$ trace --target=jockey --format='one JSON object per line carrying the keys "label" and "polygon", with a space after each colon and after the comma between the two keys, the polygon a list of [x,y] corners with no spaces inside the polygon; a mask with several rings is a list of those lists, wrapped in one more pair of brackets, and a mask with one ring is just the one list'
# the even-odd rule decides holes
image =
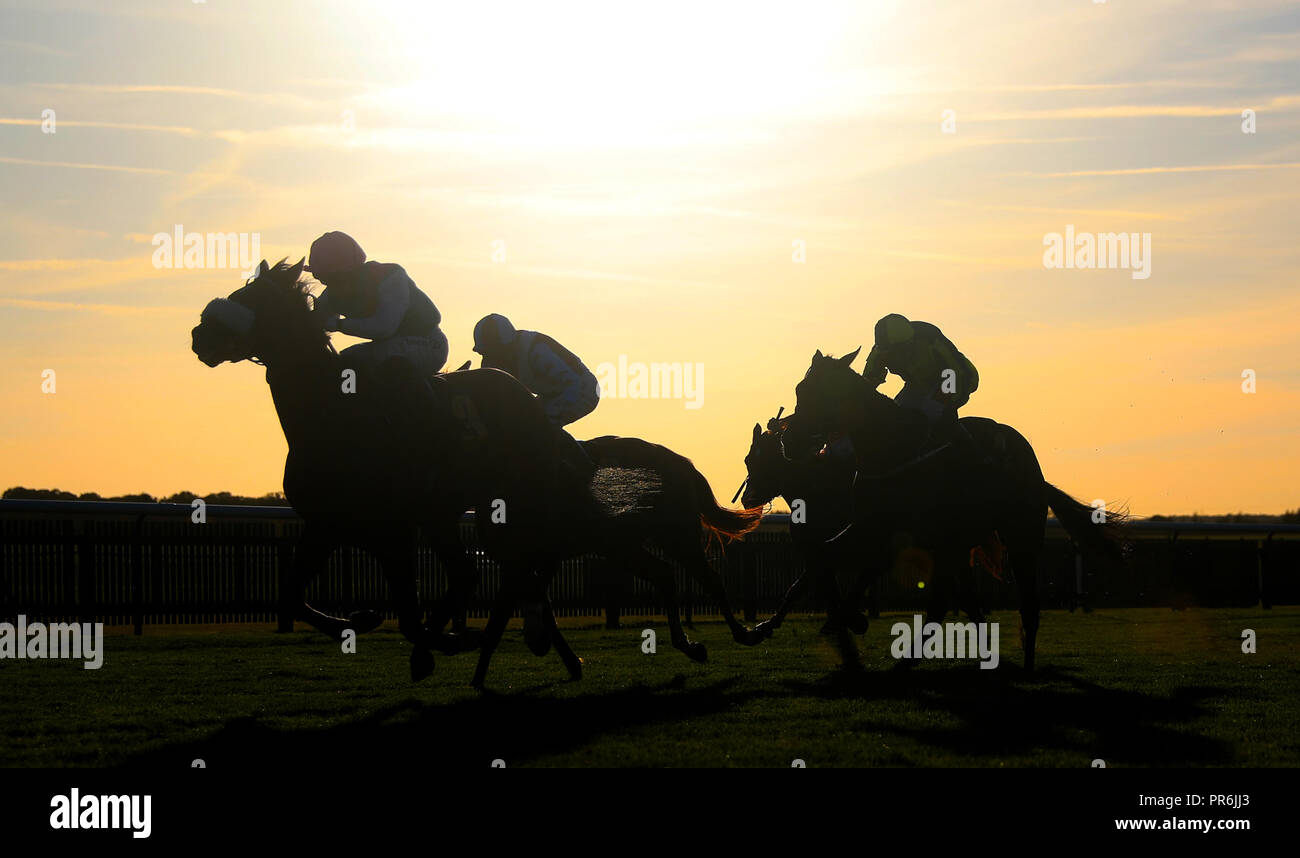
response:
{"label": "jockey", "polygon": [[590,474],[594,465],[583,446],[563,427],[591,413],[599,402],[599,384],[594,374],[569,350],[547,335],[533,331],[517,330],[507,318],[499,314],[489,314],[477,323],[474,330],[474,351],[482,355],[481,367],[499,369],[511,374],[539,398],[547,417],[567,442],[560,446],[560,456],[582,473]]}
{"label": "jockey", "polygon": [[924,416],[931,430],[942,429],[972,453],[978,449],[967,431],[958,420],[957,412],[969,399],[978,386],[979,377],[975,367],[936,326],[925,322],[911,321],[899,314],[890,314],[879,320],[875,327],[875,340],[862,374],[875,388],[883,383],[889,371],[904,379],[904,386],[894,399],[897,403]]}
{"label": "jockey", "polygon": [[324,329],[370,340],[344,349],[339,356],[357,370],[376,369],[392,361],[405,362],[420,378],[429,378],[442,369],[448,355],[448,340],[440,328],[441,316],[437,308],[399,265],[369,261],[359,244],[344,232],[331,231],[312,242],[306,270],[327,287],[314,301],[314,315]]}
{"label": "jockey", "polygon": [[474,351],[482,355],[482,366],[504,370],[512,375],[540,399],[547,416],[556,427],[562,427],[592,413],[599,401],[599,386],[597,378],[574,354],[547,335],[532,331],[516,330],[507,318],[498,314],[490,314],[479,321],[474,330]]}

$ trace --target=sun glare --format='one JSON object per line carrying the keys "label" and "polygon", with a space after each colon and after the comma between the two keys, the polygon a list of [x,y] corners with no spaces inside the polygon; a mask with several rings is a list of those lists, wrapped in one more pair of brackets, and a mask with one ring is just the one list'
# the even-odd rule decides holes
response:
{"label": "sun glare", "polygon": [[863,6],[837,6],[815,12],[801,10],[782,15],[752,15],[752,4],[656,4],[649,6],[597,3],[432,6],[425,3],[380,3],[376,24],[395,40],[410,78],[382,95],[385,108],[452,124],[474,123],[547,140],[600,142],[623,138],[650,142],[658,136],[780,116],[787,121],[804,107],[824,109],[827,98],[853,98],[879,83],[878,73],[866,71],[867,57],[858,65],[834,67],[834,45],[854,19],[860,25]]}

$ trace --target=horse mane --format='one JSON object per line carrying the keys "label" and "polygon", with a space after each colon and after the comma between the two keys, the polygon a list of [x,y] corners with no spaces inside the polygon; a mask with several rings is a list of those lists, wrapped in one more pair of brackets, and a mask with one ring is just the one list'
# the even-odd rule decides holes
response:
{"label": "horse mane", "polygon": [[300,273],[291,280],[285,277],[299,267],[283,259],[263,271],[261,270],[242,287],[230,296],[230,300],[241,303],[258,313],[260,320],[265,313],[273,316],[272,323],[276,324],[284,334],[306,339],[312,347],[327,348],[332,353],[337,353],[332,344],[330,334],[312,321],[311,314],[314,308],[315,295],[311,290],[311,280]]}

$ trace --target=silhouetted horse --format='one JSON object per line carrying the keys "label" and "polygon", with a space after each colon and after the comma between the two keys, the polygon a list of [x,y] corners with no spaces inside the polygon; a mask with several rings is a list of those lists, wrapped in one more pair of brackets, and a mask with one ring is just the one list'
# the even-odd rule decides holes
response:
{"label": "silhouetted horse", "polygon": [[[673,566],[648,551],[646,543],[654,543],[669,559],[677,561],[718,605],[735,641],[749,647],[761,642],[764,636],[742,625],[732,613],[722,579],[708,563],[705,548],[709,539],[736,539],[757,527],[761,516],[757,510],[734,511],[720,508],[705,477],[685,458],[667,448],[635,438],[607,436],[583,442],[597,468],[584,496],[575,500],[563,522],[555,523],[549,546],[525,554],[526,565],[545,571],[536,581],[503,582],[484,633],[473,684],[481,688],[493,652],[517,599],[539,603],[544,615],[530,632],[529,613],[525,613],[525,637],[536,654],[546,652],[546,630],[555,628],[549,605],[539,594],[562,559],[588,553],[599,555],[653,584],[664,599],[673,645],[695,661],[706,661],[706,647],[689,639],[680,624]],[[556,646],[573,679],[582,675],[578,660]]]}
{"label": "silhouetted horse", "polygon": [[[827,455],[808,455],[793,461],[783,455],[782,436],[787,424],[779,417],[771,419],[765,432],[759,424],[754,424],[751,445],[745,459],[747,474],[741,498],[744,508],[762,508],[779,495],[791,506],[790,537],[803,559],[804,568],[772,616],[754,628],[768,637],[782,624],[792,605],[814,584],[820,599],[827,607],[828,618],[823,633],[833,632],[842,626],[859,635],[867,630],[867,620],[858,607],[868,582],[869,570],[863,560],[864,547],[858,544],[861,530],[849,528],[852,518],[854,466],[838,462]],[[837,569],[849,569],[856,573],[854,587],[847,593],[841,593],[836,577]]]}
{"label": "silhouetted horse", "polygon": [[[717,574],[688,555],[683,547],[693,535],[697,552],[704,528],[723,537],[739,536],[757,524],[757,517],[704,506],[698,500],[702,475],[696,483],[680,466],[688,461],[637,439],[600,439],[605,448],[638,467],[656,468],[675,483],[658,494],[675,509],[657,508],[657,516],[612,516],[588,483],[562,479],[556,454],[556,432],[534,397],[510,375],[491,369],[443,374],[432,380],[413,377],[399,364],[376,370],[346,366],[311,313],[310,293],[300,279],[303,264],[269,266],[263,261],[255,278],[228,298],[211,301],[192,333],[194,352],[209,366],[249,359],[262,363],[289,447],[284,480],[285,496],[306,522],[296,551],[295,576],[302,593],[339,543],[351,542],[374,554],[385,571],[403,635],[412,643],[411,673],[416,680],[433,671],[432,643],[455,649],[436,636],[457,604],[471,593],[478,574],[460,542],[457,524],[464,509],[475,507],[481,540],[502,569],[501,589],[485,637],[475,682],[479,683],[516,597],[536,605],[545,601],[545,586],[559,559],[594,549],[647,567],[639,571],[663,585],[663,574],[639,551],[648,527],[679,526],[680,532],[653,534],[699,578],[709,574],[708,589],[717,596],[738,640],[753,644],[762,638],[734,621]],[[414,574],[414,550],[418,526],[432,525],[438,557],[449,567],[450,591],[422,630]],[[580,675],[579,661],[564,642],[547,605],[527,615],[545,622],[530,624],[530,644],[536,652],[553,643],[574,675]],[[363,611],[347,619],[325,615],[302,602],[297,617],[336,638],[350,628],[361,632],[377,624],[379,616]],[[674,641],[691,656],[702,659],[673,620],[676,605],[669,590]],[[583,523],[604,527],[596,537],[582,531]],[[622,545],[615,535],[638,541]],[[685,498],[698,498],[688,511]]]}
{"label": "silhouetted horse", "polygon": [[[855,646],[842,633],[864,634],[869,622],[860,610],[870,585],[873,598],[878,595],[880,578],[890,571],[895,559],[890,547],[896,534],[852,525],[855,464],[830,455],[830,450],[820,450],[820,440],[802,455],[787,458],[782,439],[791,417],[770,419],[767,432],[756,424],[746,460],[747,476],[743,486],[743,505],[748,508],[763,507],[779,494],[791,505],[790,536],[803,558],[804,570],[789,589],[772,617],[758,624],[755,629],[770,638],[798,599],[814,585],[829,614],[821,633],[836,634],[847,663],[856,657]],[[950,605],[938,603],[957,594],[952,610],[964,610],[974,621],[983,621],[979,592],[969,568],[939,571],[960,575],[955,584],[945,581],[928,589],[930,615],[941,616]],[[847,570],[855,575],[849,591],[842,593],[835,573]],[[794,512],[796,503],[800,506],[797,520]]]}
{"label": "silhouetted horse", "polygon": [[[828,432],[848,432],[858,456],[858,472],[854,489],[854,525],[871,534],[869,540],[884,547],[897,546],[902,536],[931,555],[936,570],[935,581],[962,580],[960,570],[969,564],[969,551],[995,533],[1006,547],[1009,566],[1019,586],[1026,670],[1032,670],[1040,610],[1037,589],[1037,561],[1042,549],[1049,506],[1083,553],[1122,561],[1123,540],[1118,528],[1124,514],[1111,511],[1101,523],[1093,524],[1093,511],[1045,481],[1032,447],[1015,429],[983,418],[965,418],[963,422],[979,447],[995,460],[991,471],[956,457],[956,446],[932,443],[922,415],[908,411],[877,390],[850,366],[859,352],[837,359],[816,352],[805,377],[796,387],[797,404],[783,437],[787,452],[819,447],[818,441]],[[947,602],[936,598],[927,621],[941,621]]]}

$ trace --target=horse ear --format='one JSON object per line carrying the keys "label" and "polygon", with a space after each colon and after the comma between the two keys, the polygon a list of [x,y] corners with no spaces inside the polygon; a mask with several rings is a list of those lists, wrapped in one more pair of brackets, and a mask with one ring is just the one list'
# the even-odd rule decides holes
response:
{"label": "horse ear", "polygon": [[263,259],[260,264],[258,271],[258,278],[268,273],[270,269],[269,265],[265,259]]}
{"label": "horse ear", "polygon": [[762,433],[761,426],[760,424],[756,422],[753,428],[753,438],[756,442],[759,439]]}
{"label": "horse ear", "polygon": [[292,277],[291,282],[297,282],[300,278],[306,261],[305,256],[287,272]]}
{"label": "horse ear", "polygon": [[856,350],[840,359],[842,364],[849,367],[857,357],[861,350],[861,345]]}
{"label": "horse ear", "polygon": [[822,353],[819,348],[815,353],[813,360],[815,361],[823,357]]}

